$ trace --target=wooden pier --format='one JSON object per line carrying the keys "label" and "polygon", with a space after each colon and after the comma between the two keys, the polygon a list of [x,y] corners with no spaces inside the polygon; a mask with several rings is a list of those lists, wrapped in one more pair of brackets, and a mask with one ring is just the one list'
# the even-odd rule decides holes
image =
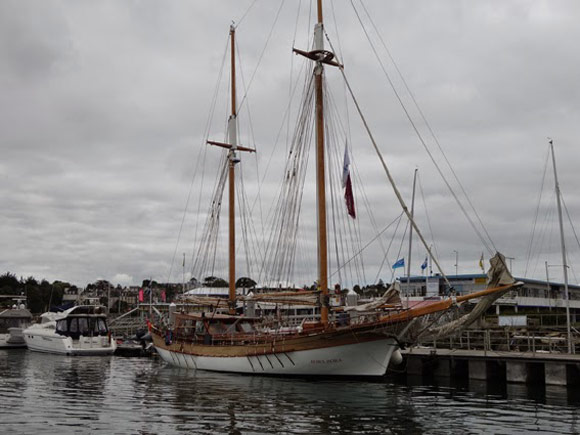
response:
{"label": "wooden pier", "polygon": [[580,355],[575,354],[551,353],[545,351],[527,352],[467,349],[447,349],[423,347],[414,347],[401,351],[406,362],[406,374],[411,375],[451,377],[467,377],[474,380],[489,381],[503,381],[515,383],[542,383],[563,386],[580,384]]}

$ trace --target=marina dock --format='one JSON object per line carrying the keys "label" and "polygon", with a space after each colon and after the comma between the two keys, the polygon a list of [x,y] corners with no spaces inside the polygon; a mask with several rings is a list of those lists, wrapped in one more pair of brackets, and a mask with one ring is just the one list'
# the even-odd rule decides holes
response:
{"label": "marina dock", "polygon": [[412,347],[402,351],[406,366],[406,375],[449,377],[460,377],[484,381],[503,381],[513,383],[543,383],[547,385],[571,386],[580,384],[580,355],[576,354],[559,353],[542,350],[534,351],[526,351],[475,349],[449,349],[429,347]]}

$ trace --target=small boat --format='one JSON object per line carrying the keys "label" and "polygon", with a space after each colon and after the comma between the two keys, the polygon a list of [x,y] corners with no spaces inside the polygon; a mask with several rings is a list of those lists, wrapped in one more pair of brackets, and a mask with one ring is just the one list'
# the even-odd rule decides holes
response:
{"label": "small boat", "polygon": [[106,312],[104,307],[97,305],[79,305],[62,312],[48,312],[41,315],[41,323],[33,325],[23,331],[25,341],[29,349],[34,351],[70,355],[112,355],[115,351],[117,346],[115,341],[108,330]]}
{"label": "small boat", "polygon": [[22,305],[16,305],[12,308],[0,312],[0,349],[11,348],[25,348],[26,344],[24,340],[22,331],[30,325],[32,320],[32,314]]}

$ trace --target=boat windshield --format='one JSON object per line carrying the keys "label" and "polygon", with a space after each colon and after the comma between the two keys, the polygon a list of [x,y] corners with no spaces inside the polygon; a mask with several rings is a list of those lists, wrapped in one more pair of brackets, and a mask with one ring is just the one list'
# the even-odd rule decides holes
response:
{"label": "boat windshield", "polygon": [[71,336],[73,338],[77,338],[81,335],[88,336],[107,335],[108,330],[105,319],[100,317],[88,317],[81,316],[77,317],[71,317],[57,321],[56,328],[56,332],[61,335]]}

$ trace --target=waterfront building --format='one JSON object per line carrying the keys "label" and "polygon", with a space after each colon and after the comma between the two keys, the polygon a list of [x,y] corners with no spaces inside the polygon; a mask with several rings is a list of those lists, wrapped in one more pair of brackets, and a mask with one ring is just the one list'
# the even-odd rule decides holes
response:
{"label": "waterfront building", "polygon": [[[565,325],[565,318],[566,302],[564,284],[533,279],[515,277],[516,281],[522,281],[524,285],[510,291],[496,301],[486,314],[495,316],[523,314],[529,317],[528,321],[533,323]],[[400,278],[402,296],[412,298],[445,296],[453,293],[458,296],[473,293],[485,289],[487,281],[487,275],[482,273],[472,274],[448,275],[447,277],[452,287],[451,289],[440,275],[436,274],[432,276],[412,276],[408,279],[404,277]],[[580,286],[569,284],[570,310],[570,321],[575,324],[580,315]]]}

